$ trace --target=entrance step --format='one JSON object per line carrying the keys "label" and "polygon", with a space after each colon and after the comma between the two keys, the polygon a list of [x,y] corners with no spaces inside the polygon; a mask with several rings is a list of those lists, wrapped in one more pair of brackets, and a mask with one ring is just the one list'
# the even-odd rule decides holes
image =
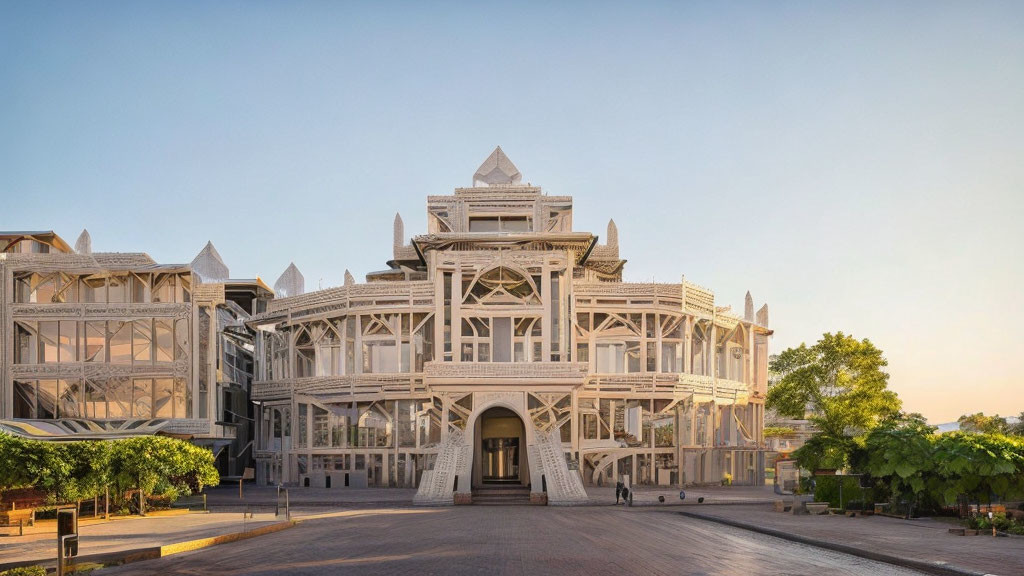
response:
{"label": "entrance step", "polygon": [[520,485],[488,485],[479,487],[473,489],[472,502],[475,505],[505,506],[514,505],[530,505],[530,491],[529,487]]}

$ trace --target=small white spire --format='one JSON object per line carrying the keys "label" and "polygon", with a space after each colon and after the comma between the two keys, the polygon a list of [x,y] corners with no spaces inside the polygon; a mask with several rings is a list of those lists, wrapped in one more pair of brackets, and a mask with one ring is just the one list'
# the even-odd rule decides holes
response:
{"label": "small white spire", "polygon": [[87,229],[83,229],[76,242],[75,247],[75,251],[80,254],[92,254],[91,241],[91,237]]}
{"label": "small white spire", "polygon": [[344,275],[344,286],[352,286],[355,282],[354,278],[348,269],[346,269]]}
{"label": "small white spire", "polygon": [[754,311],[754,305],[751,293],[747,290],[745,298],[744,319],[749,322],[753,322],[755,318]]}
{"label": "small white spire", "polygon": [[761,307],[757,313],[756,318],[756,323],[762,326],[767,327],[769,326],[769,310],[767,302]]}
{"label": "small white spire", "polygon": [[398,248],[403,247],[405,244],[404,223],[399,213],[396,212],[394,221],[393,242],[393,247]]}

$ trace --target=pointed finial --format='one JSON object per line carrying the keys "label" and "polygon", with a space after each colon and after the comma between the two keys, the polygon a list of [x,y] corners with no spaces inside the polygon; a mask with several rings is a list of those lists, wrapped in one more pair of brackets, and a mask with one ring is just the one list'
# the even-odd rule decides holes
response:
{"label": "pointed finial", "polygon": [[210,240],[195,258],[191,264],[192,271],[198,274],[202,282],[221,282],[227,280],[230,276],[229,270],[214,246]]}
{"label": "pointed finial", "polygon": [[304,293],[304,277],[292,261],[289,265],[277,280],[274,285],[275,297],[281,297],[296,296]]}
{"label": "pointed finial", "polygon": [[754,306],[752,297],[750,292],[747,290],[745,298],[744,319],[749,322],[753,322],[755,318],[754,317]]}
{"label": "pointed finial", "polygon": [[393,246],[397,248],[405,246],[404,223],[399,213],[396,212],[394,223],[394,231]]}
{"label": "pointed finial", "polygon": [[346,269],[344,275],[344,286],[349,286],[354,285],[355,281],[352,275],[348,269]]}
{"label": "pointed finial", "polygon": [[91,241],[91,237],[87,229],[83,229],[75,244],[75,251],[80,254],[92,254]]}
{"label": "pointed finial", "polygon": [[522,176],[518,169],[505,154],[499,145],[479,167],[473,177],[473,187],[485,187],[493,185],[517,185],[521,182]]}
{"label": "pointed finial", "polygon": [[765,327],[769,327],[769,309],[767,303],[761,307],[757,313],[756,320],[757,324]]}

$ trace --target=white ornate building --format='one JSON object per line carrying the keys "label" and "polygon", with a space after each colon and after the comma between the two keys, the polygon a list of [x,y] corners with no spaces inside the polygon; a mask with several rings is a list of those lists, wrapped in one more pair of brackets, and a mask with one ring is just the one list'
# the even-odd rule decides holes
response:
{"label": "white ornate building", "polygon": [[608,485],[625,475],[635,484],[680,485],[721,482],[728,474],[734,483],[759,484],[764,480],[763,412],[770,336],[767,305],[755,314],[749,293],[742,316],[716,305],[713,292],[684,280],[671,284],[624,283],[615,224],[610,221],[604,243],[593,233],[572,230],[572,197],[544,195],[540,188],[521,183],[521,174],[498,147],[473,175],[473,186],[427,199],[427,233],[406,239],[402,218],[395,216],[393,254],[386,270],[367,274],[365,283],[358,283],[346,272],[344,286],[299,295],[293,278],[284,278],[289,296],[273,300],[248,322],[256,330],[257,378],[251,395],[261,406],[257,439],[257,478],[263,482],[337,487],[370,485],[418,487],[417,502],[432,504],[464,503],[487,496],[494,485],[526,491],[533,502],[568,503],[584,499],[583,485]]}

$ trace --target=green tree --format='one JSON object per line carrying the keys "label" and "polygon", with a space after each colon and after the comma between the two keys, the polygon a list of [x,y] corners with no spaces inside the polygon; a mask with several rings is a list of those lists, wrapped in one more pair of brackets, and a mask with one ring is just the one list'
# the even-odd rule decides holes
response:
{"label": "green tree", "polygon": [[0,433],[0,491],[15,488],[32,487],[47,493],[49,501],[60,503],[89,498],[100,493],[109,485],[114,501],[121,501],[127,492],[140,489],[146,494],[159,494],[174,498],[201,490],[203,486],[216,485],[219,481],[212,452],[182,440],[159,436],[144,436],[108,441],[54,442],[32,440]]}
{"label": "green tree", "polygon": [[781,416],[798,419],[808,418],[819,431],[794,454],[802,468],[809,469],[846,467],[851,453],[865,433],[884,420],[897,417],[901,404],[896,394],[887,388],[889,376],[883,369],[887,364],[882,352],[867,339],[859,340],[840,332],[835,334],[827,333],[813,346],[802,345],[783,351],[771,364],[770,369],[782,376],[768,393],[767,407],[775,409]]}
{"label": "green tree", "polygon": [[948,504],[954,503],[958,495],[965,494],[976,502],[988,502],[993,495],[1004,499],[1024,497],[1024,440],[997,434],[986,434],[951,432],[936,437],[934,455],[936,480],[930,487],[936,498]]}
{"label": "green tree", "polygon": [[1009,428],[1007,433],[1012,435],[1019,436],[1024,436],[1024,410],[1017,416],[1017,422],[1013,424],[1009,424],[1008,427]]}
{"label": "green tree", "polygon": [[863,447],[852,460],[859,471],[866,472],[885,487],[892,499],[914,501],[927,490],[929,481],[935,470],[933,439],[937,428],[929,426],[921,414],[908,414],[885,421],[868,432],[864,439]]}
{"label": "green tree", "polygon": [[965,432],[989,434],[1006,434],[1011,430],[1005,418],[1001,417],[997,414],[992,416],[987,416],[981,412],[968,415],[963,415],[957,420],[961,431]]}
{"label": "green tree", "polygon": [[207,485],[217,485],[219,481],[212,452],[181,440],[158,436],[140,436],[112,442],[110,457],[109,477],[119,497],[129,491],[141,489],[145,495],[159,493],[174,498],[200,490]]}

